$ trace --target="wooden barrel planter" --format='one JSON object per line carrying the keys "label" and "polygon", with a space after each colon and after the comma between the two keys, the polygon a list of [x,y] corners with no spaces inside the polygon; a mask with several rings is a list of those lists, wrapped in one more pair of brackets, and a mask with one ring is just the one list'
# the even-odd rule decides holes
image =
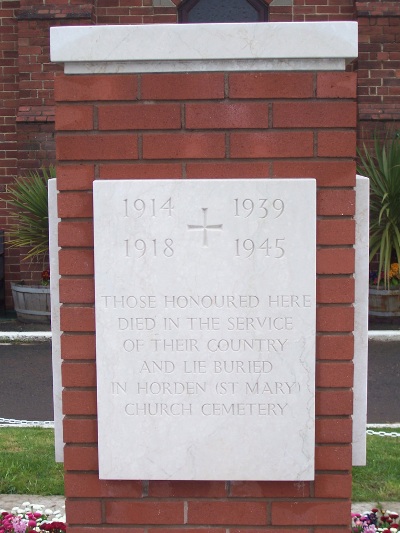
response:
{"label": "wooden barrel planter", "polygon": [[25,323],[50,323],[51,317],[50,294],[50,287],[39,285],[32,285],[16,284],[12,283],[11,285],[14,303],[14,308],[17,314],[18,320]]}
{"label": "wooden barrel planter", "polygon": [[389,290],[369,288],[369,315],[380,317],[400,317],[400,289]]}

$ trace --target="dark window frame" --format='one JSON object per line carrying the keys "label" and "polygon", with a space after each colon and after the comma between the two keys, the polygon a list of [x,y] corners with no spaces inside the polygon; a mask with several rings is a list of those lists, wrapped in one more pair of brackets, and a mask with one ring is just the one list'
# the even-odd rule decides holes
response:
{"label": "dark window frame", "polygon": [[[189,13],[194,6],[202,0],[184,0],[178,7],[178,23],[189,23],[188,19]],[[244,0],[249,4],[257,11],[259,19],[258,22],[264,22],[268,21],[268,5],[261,0]]]}

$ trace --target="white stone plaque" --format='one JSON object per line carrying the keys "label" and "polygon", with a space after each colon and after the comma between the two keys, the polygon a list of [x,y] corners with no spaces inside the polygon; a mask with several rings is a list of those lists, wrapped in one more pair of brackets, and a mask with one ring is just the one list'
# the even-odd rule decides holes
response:
{"label": "white stone plaque", "polygon": [[99,449],[99,470],[101,479],[204,480],[310,480],[314,478],[315,270],[316,230],[315,181],[310,179],[284,180],[216,180],[124,180],[98,181],[94,183],[95,266]]}

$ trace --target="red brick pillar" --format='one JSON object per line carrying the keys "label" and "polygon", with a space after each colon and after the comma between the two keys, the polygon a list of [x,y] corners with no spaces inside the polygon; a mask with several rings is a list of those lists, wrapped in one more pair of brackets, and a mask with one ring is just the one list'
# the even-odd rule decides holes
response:
{"label": "red brick pillar", "polygon": [[[56,80],[57,179],[59,192],[59,214],[61,329],[65,455],[65,482],[68,533],[99,531],[142,533],[209,532],[294,531],[302,533],[331,533],[348,531],[350,522],[352,447],[352,429],[354,258],[355,151],[356,137],[356,75],[338,70],[310,70],[304,71],[240,71],[59,75]],[[160,481],[103,481],[98,478],[96,400],[96,373],[93,259],[92,186],[95,179],[173,178],[178,179],[217,178],[311,178],[317,179],[317,308],[315,481],[300,482]]]}

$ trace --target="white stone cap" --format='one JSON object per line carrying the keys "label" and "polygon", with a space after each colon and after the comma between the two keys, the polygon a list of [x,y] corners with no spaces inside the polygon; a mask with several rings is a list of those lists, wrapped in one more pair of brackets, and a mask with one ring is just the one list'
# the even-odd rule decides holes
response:
{"label": "white stone cap", "polygon": [[358,30],[356,22],[293,22],[273,23],[258,23],[165,24],[143,25],[106,25],[51,28],[51,61],[65,63],[65,73],[163,72],[234,70],[341,70],[358,55]]}

